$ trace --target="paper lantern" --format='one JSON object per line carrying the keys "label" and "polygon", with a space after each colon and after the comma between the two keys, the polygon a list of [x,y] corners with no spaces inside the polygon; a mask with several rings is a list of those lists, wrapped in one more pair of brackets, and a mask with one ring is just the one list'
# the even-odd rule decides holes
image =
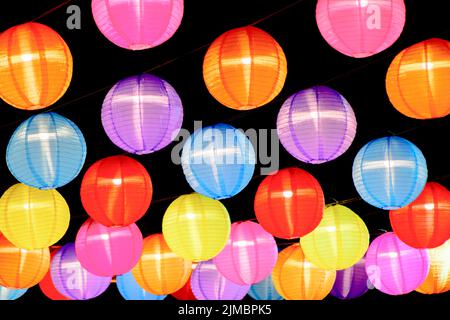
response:
{"label": "paper lantern", "polygon": [[355,115],[350,105],[344,97],[332,89],[324,86],[317,86],[309,89],[303,90],[289,97],[282,106],[279,112],[277,120],[277,129],[278,135],[282,144],[287,151],[296,158],[306,163],[319,164],[335,159],[344,153],[350,146],[355,136],[357,124]]}
{"label": "paper lantern", "polygon": [[146,291],[141,287],[139,285],[136,281],[131,271],[125,274],[116,277],[116,283],[119,291],[122,297],[126,300],[164,300],[167,295],[155,295],[151,293]]}
{"label": "paper lantern", "polygon": [[390,211],[390,220],[392,228],[396,235],[405,243],[415,248],[434,248],[443,244],[450,236],[450,192],[444,187],[438,183],[430,182],[425,185],[422,192],[413,202],[406,206],[396,210]]}
{"label": "paper lantern", "polygon": [[149,207],[151,200],[153,191],[151,179],[146,169],[138,161],[126,156],[112,156],[100,160],[96,162],[88,169],[83,178],[81,185],[81,200],[84,207],[88,214],[96,221],[106,226],[126,226],[139,220],[146,212]]}
{"label": "paper lantern", "polygon": [[376,238],[371,244],[366,255],[366,271],[370,281],[376,288],[384,293],[391,295],[397,295],[406,294],[418,288],[420,284],[424,281],[428,274],[430,265],[427,251],[423,249],[416,249],[409,246],[404,243],[392,232],[388,232]]}
{"label": "paper lantern", "polygon": [[270,275],[258,283],[252,285],[250,288],[249,293],[248,291],[249,296],[256,300],[283,300],[283,298],[276,290],[273,284],[272,277],[272,275]]}
{"label": "paper lantern", "polygon": [[118,82],[109,92],[104,100],[101,115],[103,127],[111,141],[120,148],[128,152],[136,154],[148,154],[161,149],[170,144],[177,135],[181,127],[183,119],[183,109],[181,100],[173,87],[165,81],[153,75],[144,74],[136,76],[129,77]]}
{"label": "paper lantern", "polygon": [[280,252],[278,259],[272,274],[273,282],[276,290],[285,300],[321,300],[325,298],[332,289],[336,276],[336,270],[324,270],[317,267],[306,259],[300,244],[293,244]]}
{"label": "paper lantern", "polygon": [[19,298],[24,295],[27,291],[27,289],[16,289],[0,286],[0,301],[15,300]]}
{"label": "paper lantern", "polygon": [[369,288],[369,282],[365,267],[365,258],[363,258],[355,264],[349,268],[342,270],[337,271],[336,275],[336,279],[333,287],[331,293],[335,297],[344,300],[357,298],[361,296],[367,292]]}
{"label": "paper lantern", "polygon": [[111,277],[105,277],[94,275],[82,267],[76,255],[75,244],[69,243],[59,249],[53,258],[51,264],[51,278],[57,290],[62,294],[73,300],[88,300],[96,297],[103,293],[108,287],[112,279]]}
{"label": "paper lantern", "polygon": [[254,208],[257,220],[266,231],[279,238],[288,239],[298,238],[307,234],[317,227],[322,218],[324,207],[324,197],[322,189],[317,180],[307,172],[301,169],[294,167],[279,170],[273,174],[266,177],[261,183],[257,190],[254,203]]}
{"label": "paper lantern", "polygon": [[426,183],[428,174],[427,165],[426,161],[421,151],[412,143],[405,139],[398,137],[393,136],[376,139],[368,143],[359,151],[354,160],[353,165],[353,181],[357,191],[363,200],[376,207],[386,210],[397,209],[406,206],[417,198],[422,191]]}
{"label": "paper lantern", "polygon": [[425,281],[415,290],[423,294],[437,294],[446,292],[450,290],[450,239],[442,245],[436,248],[428,249],[427,252],[429,256],[430,262],[430,269]]}
{"label": "paper lantern", "polygon": [[247,186],[251,179],[253,174],[256,161],[255,151],[250,141],[241,131],[227,124],[219,124],[212,126],[196,130],[187,140],[183,147],[181,161],[184,174],[190,186],[197,192],[213,199],[220,199],[229,198],[235,195],[241,191]]}
{"label": "paper lantern", "polygon": [[86,156],[86,144],[83,135],[79,129],[72,121],[53,112],[48,112],[35,115],[22,122],[13,134],[9,141],[6,152],[6,160],[8,168],[15,178],[21,182],[32,187],[43,189],[52,189],[61,187],[72,181],[80,172],[84,164]]}
{"label": "paper lantern", "polygon": [[203,76],[208,90],[214,98],[227,107],[239,110],[247,110],[257,108],[270,102],[279,94],[283,87],[287,73],[287,62],[283,50],[273,37],[264,31],[252,26],[233,29],[223,34],[212,43],[205,56],[203,66]]}
{"label": "paper lantern", "polygon": [[[56,288],[51,277],[51,269],[49,268],[46,274],[43,279],[39,282],[39,286],[42,292],[45,296],[51,300],[72,300],[67,297],[61,294]],[[54,256],[57,252],[60,249],[56,249],[56,250],[51,251],[51,261],[53,260]]]}
{"label": "paper lantern", "polygon": [[183,16],[184,4],[184,0],[171,0],[167,1],[151,0],[120,0],[116,1],[102,0],[92,0],[92,11],[95,22],[102,34],[111,42],[120,47],[131,50],[141,50],[151,48],[160,45],[172,37],[180,25]]}
{"label": "paper lantern", "polygon": [[450,113],[450,97],[448,93],[448,88],[450,84],[450,66],[448,62],[450,59],[450,45],[448,41],[440,39],[434,38],[416,44],[400,52],[392,62],[388,70],[386,78],[386,88],[388,96],[393,106],[402,114],[412,118],[421,119],[428,119],[444,117]]}
{"label": "paper lantern", "polygon": [[183,287],[188,280],[192,270],[192,262],[176,255],[168,246],[162,234],[154,234],[144,239],[144,244],[142,256],[132,271],[134,277],[139,285],[145,290],[153,294],[160,295],[173,293]]}
{"label": "paper lantern", "polygon": [[224,248],[213,260],[219,272],[229,280],[240,285],[256,283],[266,278],[271,272],[276,262],[278,255],[278,249],[274,238],[258,224],[251,221],[244,221],[231,224],[231,232],[227,243]]}
{"label": "paper lantern", "polygon": [[50,260],[49,248],[41,249],[29,250],[17,248],[2,235],[0,235],[0,286],[17,289],[22,289],[29,288],[39,283],[43,278],[49,268]]}
{"label": "paper lantern", "polygon": [[96,275],[103,276],[111,276],[127,273],[133,268],[141,257],[143,246],[143,238],[140,230],[134,223],[123,227],[107,227],[89,218],[81,227],[77,234],[75,244],[76,254],[83,268]]}
{"label": "paper lantern", "polygon": [[[171,295],[178,300],[196,300],[196,298],[193,293],[192,291],[191,284],[191,279],[189,278],[185,285],[180,289],[177,291],[172,293]],[[194,263],[192,266],[193,266],[194,269]]]}
{"label": "paper lantern", "polygon": [[301,238],[301,243],[306,259],[321,269],[340,270],[348,268],[355,264],[363,257],[367,250],[369,245],[369,232],[363,220],[355,213],[347,207],[340,205],[334,205],[326,208],[324,212],[323,217],[319,225],[310,233]]}
{"label": "paper lantern", "polygon": [[179,197],[170,204],[165,213],[163,218],[162,227],[164,237],[172,251],[181,257],[193,261],[202,261],[210,259],[217,255],[225,246],[229,237],[231,225],[229,215],[226,209],[220,201],[211,199],[197,193],[193,193],[188,195],[183,195]]}
{"label": "paper lantern", "polygon": [[405,23],[405,7],[404,0],[357,0],[353,1],[331,0],[318,0],[316,10],[316,19],[320,33],[330,46],[345,55],[357,58],[362,58],[374,55],[390,47],[399,37],[403,30]]}
{"label": "paper lantern", "polygon": [[217,270],[216,266],[212,260],[200,262],[192,273],[191,280],[191,285],[193,293],[198,300],[242,300],[248,292],[250,288],[250,285],[242,285],[236,284],[226,278]]}
{"label": "paper lantern", "polygon": [[28,22],[11,28],[1,33],[0,38],[0,79],[0,97],[6,102],[16,108],[27,110],[35,110],[45,108],[53,104],[61,98],[68,88],[72,77],[73,66],[72,55],[67,45],[60,35],[52,29],[40,23]]}

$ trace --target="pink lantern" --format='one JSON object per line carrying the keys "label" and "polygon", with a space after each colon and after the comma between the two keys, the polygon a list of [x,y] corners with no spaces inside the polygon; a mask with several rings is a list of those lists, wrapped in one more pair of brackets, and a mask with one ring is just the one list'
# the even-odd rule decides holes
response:
{"label": "pink lantern", "polygon": [[129,272],[137,263],[142,253],[143,247],[143,237],[138,227],[134,223],[124,227],[107,227],[97,222],[90,218],[81,226],[76,237],[75,246],[77,256],[82,266],[90,272],[99,276],[110,276],[123,274]]}
{"label": "pink lantern", "polygon": [[92,0],[92,11],[95,22],[100,31],[112,42],[120,47],[132,50],[141,50],[151,48],[159,45],[171,38],[181,24],[184,8],[184,0],[169,0],[165,1],[157,0]]}
{"label": "pink lantern", "polygon": [[316,19],[320,32],[329,45],[338,51],[346,55],[357,58],[361,58],[371,56],[380,52],[388,48],[399,38],[405,24],[405,10],[404,0],[355,0],[351,1],[335,0],[319,0],[316,9]]}
{"label": "pink lantern", "polygon": [[233,282],[241,285],[258,283],[269,276],[276,263],[278,255],[278,249],[274,238],[258,224],[250,221],[238,222],[232,224],[230,236],[226,245],[222,251],[214,258],[214,262],[218,270],[224,277]]}

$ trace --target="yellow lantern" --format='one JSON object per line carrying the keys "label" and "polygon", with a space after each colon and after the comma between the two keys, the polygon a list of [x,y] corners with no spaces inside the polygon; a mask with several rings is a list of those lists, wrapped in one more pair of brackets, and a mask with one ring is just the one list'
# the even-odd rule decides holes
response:
{"label": "yellow lantern", "polygon": [[355,213],[347,207],[340,205],[334,205],[326,208],[322,219],[319,225],[310,233],[301,238],[301,244],[307,259],[318,267],[323,269],[332,270],[339,270],[348,268],[355,264],[363,257],[369,246],[369,232],[363,220]]}
{"label": "yellow lantern", "polygon": [[430,269],[427,277],[423,283],[415,290],[423,294],[437,294],[446,292],[450,290],[450,240],[447,240],[444,244],[436,248],[430,249],[427,250],[429,255],[430,263]]}
{"label": "yellow lantern", "polygon": [[219,253],[224,247],[229,237],[231,224],[229,215],[226,209],[220,201],[214,200],[197,193],[193,193],[188,195],[183,195],[174,200],[167,209],[163,218],[162,229],[165,240],[172,251],[181,257],[193,261],[202,261],[211,259]]}
{"label": "yellow lantern", "polygon": [[70,216],[69,208],[66,202],[59,192],[53,189],[45,190],[36,189],[20,183],[18,183],[9,188],[0,199],[0,230],[7,239],[15,246],[19,248],[30,250],[45,248],[49,247],[63,237],[69,226]]}

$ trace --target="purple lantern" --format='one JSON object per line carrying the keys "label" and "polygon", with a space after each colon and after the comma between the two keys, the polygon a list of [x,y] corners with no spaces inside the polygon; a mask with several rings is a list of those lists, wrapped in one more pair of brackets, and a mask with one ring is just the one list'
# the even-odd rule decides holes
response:
{"label": "purple lantern", "polygon": [[76,255],[75,247],[74,243],[70,243],[63,246],[55,255],[52,260],[50,268],[51,277],[56,289],[63,295],[73,300],[86,300],[94,298],[103,293],[108,287],[112,279],[111,277],[103,277],[92,274],[82,267]]}
{"label": "purple lantern", "polygon": [[364,257],[353,266],[343,270],[338,270],[336,273],[336,279],[333,287],[331,293],[333,296],[343,300],[348,299],[353,299],[361,296],[368,291],[369,287],[369,282],[365,267],[365,257]]}
{"label": "purple lantern", "polygon": [[181,100],[173,87],[165,81],[155,76],[146,74],[126,78],[118,82],[108,93],[103,103],[101,118],[104,129],[111,141],[120,148],[128,152],[136,154],[147,154],[161,149],[171,143],[178,133],[181,127],[183,118],[183,109]]}
{"label": "purple lantern", "polygon": [[250,288],[250,285],[239,285],[232,282],[220,274],[212,260],[208,260],[199,263],[196,267],[191,276],[191,286],[194,296],[199,300],[241,300],[248,292]]}
{"label": "purple lantern", "polygon": [[303,162],[315,164],[320,164],[335,159],[344,153],[350,146],[355,136],[357,124],[353,110],[345,98],[333,89],[323,86],[316,86],[311,88],[298,92],[287,99],[279,111],[277,122],[277,131],[281,142],[285,149],[292,155]]}

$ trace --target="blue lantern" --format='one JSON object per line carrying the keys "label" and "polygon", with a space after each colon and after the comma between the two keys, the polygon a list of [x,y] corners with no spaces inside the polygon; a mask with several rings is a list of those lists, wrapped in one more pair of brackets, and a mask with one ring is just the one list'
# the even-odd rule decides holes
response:
{"label": "blue lantern", "polygon": [[218,124],[216,125],[196,130],[187,140],[183,148],[181,160],[184,173],[189,184],[195,191],[208,197],[215,199],[224,199],[234,196],[246,187],[253,175],[255,164],[255,151],[250,141],[241,131],[227,124]]}
{"label": "blue lantern", "polygon": [[78,127],[70,120],[55,113],[50,112],[48,113],[42,113],[31,117],[25,121],[16,129],[11,138],[7,147],[6,154],[7,165],[10,171],[17,180],[29,186],[41,189],[52,189],[60,187],[72,181],[79,173],[84,163],[86,156],[86,145],[84,137]]}
{"label": "blue lantern", "polygon": [[127,273],[116,277],[116,283],[119,291],[122,296],[125,300],[163,300],[167,295],[155,295],[151,293],[146,291],[138,285],[131,271]]}
{"label": "blue lantern", "polygon": [[253,299],[258,300],[283,300],[283,298],[276,290],[273,284],[272,277],[272,275],[270,275],[263,280],[257,283],[252,285],[248,293]]}
{"label": "blue lantern", "polygon": [[365,201],[374,206],[386,210],[397,209],[407,205],[416,199],[423,189],[426,183],[428,174],[426,161],[421,151],[413,144],[407,140],[399,137],[384,137],[372,141],[365,145],[358,153],[353,164],[353,178],[354,184],[359,194]]}
{"label": "blue lantern", "polygon": [[16,289],[0,286],[0,301],[11,300],[15,300],[19,298],[24,295],[27,291],[27,289]]}

